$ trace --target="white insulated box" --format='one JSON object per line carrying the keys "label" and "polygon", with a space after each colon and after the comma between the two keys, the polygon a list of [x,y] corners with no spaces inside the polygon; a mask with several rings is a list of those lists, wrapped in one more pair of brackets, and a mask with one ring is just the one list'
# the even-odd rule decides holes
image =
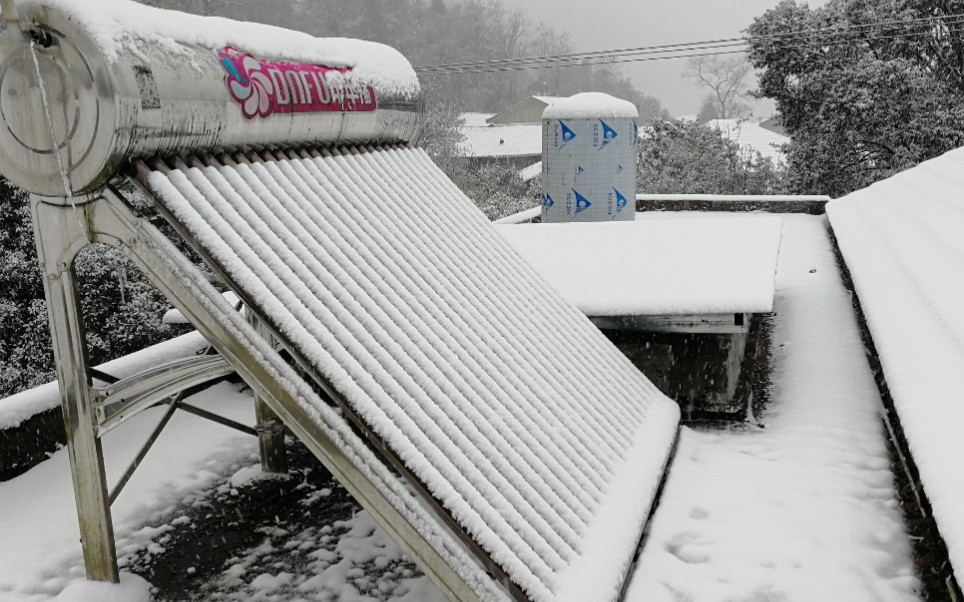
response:
{"label": "white insulated box", "polygon": [[638,111],[632,103],[601,93],[582,93],[553,103],[543,112],[542,222],[557,222],[629,221],[634,219],[636,186],[636,153],[638,138]]}

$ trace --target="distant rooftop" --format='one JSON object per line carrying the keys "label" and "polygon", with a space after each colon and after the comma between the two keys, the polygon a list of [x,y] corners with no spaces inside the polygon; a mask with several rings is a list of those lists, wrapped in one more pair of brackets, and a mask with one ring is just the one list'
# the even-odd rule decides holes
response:
{"label": "distant rooftop", "polygon": [[[477,126],[468,124],[473,122],[473,117],[469,117],[461,130],[465,138],[461,145],[462,156],[476,158],[491,158],[540,157],[542,150],[542,128],[541,123],[530,124],[492,125]],[[467,114],[471,116],[476,116],[481,114]]]}
{"label": "distant rooftop", "polygon": [[753,152],[758,152],[764,157],[769,158],[776,162],[784,162],[785,154],[782,149],[783,145],[791,142],[789,138],[751,122],[733,119],[717,119],[706,122],[706,126],[720,131],[723,136],[739,145],[742,149]]}

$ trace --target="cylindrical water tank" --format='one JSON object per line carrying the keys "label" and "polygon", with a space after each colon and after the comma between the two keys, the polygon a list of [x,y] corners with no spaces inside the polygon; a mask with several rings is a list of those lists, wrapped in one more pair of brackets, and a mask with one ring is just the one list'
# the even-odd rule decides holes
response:
{"label": "cylindrical water tank", "polygon": [[0,173],[28,191],[48,196],[65,196],[64,171],[72,194],[90,191],[105,183],[127,157],[195,151],[342,143],[410,142],[418,134],[421,118],[419,83],[411,66],[398,52],[386,46],[353,40],[326,40],[269,26],[193,16],[131,3],[36,0],[22,4],[21,19],[33,33],[33,42],[14,25],[0,35]]}
{"label": "cylindrical water tank", "polygon": [[636,183],[636,152],[638,140],[638,111],[632,103],[601,93],[582,93],[554,102],[543,113],[542,222],[622,221],[634,219]]}

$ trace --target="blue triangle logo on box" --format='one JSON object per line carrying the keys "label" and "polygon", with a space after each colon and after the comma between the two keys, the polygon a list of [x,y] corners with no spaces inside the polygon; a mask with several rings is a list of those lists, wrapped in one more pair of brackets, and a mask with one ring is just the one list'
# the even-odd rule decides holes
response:
{"label": "blue triangle logo on box", "polygon": [[602,120],[599,120],[603,128],[603,140],[600,146],[600,150],[613,141],[618,137],[617,131]]}
{"label": "blue triangle logo on box", "polygon": [[559,122],[562,132],[563,143],[560,146],[560,148],[566,145],[576,137],[576,133],[570,128],[561,120]]}
{"label": "blue triangle logo on box", "polygon": [[553,200],[547,192],[544,196],[543,202],[543,206],[546,208],[550,208],[555,204]]}
{"label": "blue triangle logo on box", "polygon": [[577,174],[582,174],[585,170],[582,166],[578,165],[577,166]]}
{"label": "blue triangle logo on box", "polygon": [[617,174],[621,174],[624,170],[623,166],[621,165],[617,165]]}
{"label": "blue triangle logo on box", "polygon": [[613,189],[616,195],[617,201],[616,205],[617,207],[617,213],[622,210],[627,206],[628,202],[627,198],[616,189],[614,187]]}
{"label": "blue triangle logo on box", "polygon": [[573,188],[572,187],[572,191],[576,198],[576,215],[587,209],[591,206],[591,202],[585,197]]}

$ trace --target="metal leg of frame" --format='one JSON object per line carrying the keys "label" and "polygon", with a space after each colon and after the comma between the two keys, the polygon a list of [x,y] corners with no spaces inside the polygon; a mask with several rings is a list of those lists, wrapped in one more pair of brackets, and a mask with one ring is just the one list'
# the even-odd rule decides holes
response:
{"label": "metal leg of frame", "polygon": [[[282,422],[264,400],[263,396],[257,388],[253,388],[256,420],[256,429],[258,433],[262,472],[286,474],[288,471],[285,442],[285,428]],[[269,331],[257,317],[249,313],[248,319],[260,336],[270,340],[271,336]]]}
{"label": "metal leg of frame", "polygon": [[119,578],[107,486],[101,444],[96,434],[94,408],[95,395],[88,369],[87,351],[82,312],[80,306],[74,262],[77,252],[86,245],[84,208],[48,204],[35,199],[33,203],[34,229],[44,282],[57,376],[61,393],[69,454],[87,577],[91,580],[117,582]]}

